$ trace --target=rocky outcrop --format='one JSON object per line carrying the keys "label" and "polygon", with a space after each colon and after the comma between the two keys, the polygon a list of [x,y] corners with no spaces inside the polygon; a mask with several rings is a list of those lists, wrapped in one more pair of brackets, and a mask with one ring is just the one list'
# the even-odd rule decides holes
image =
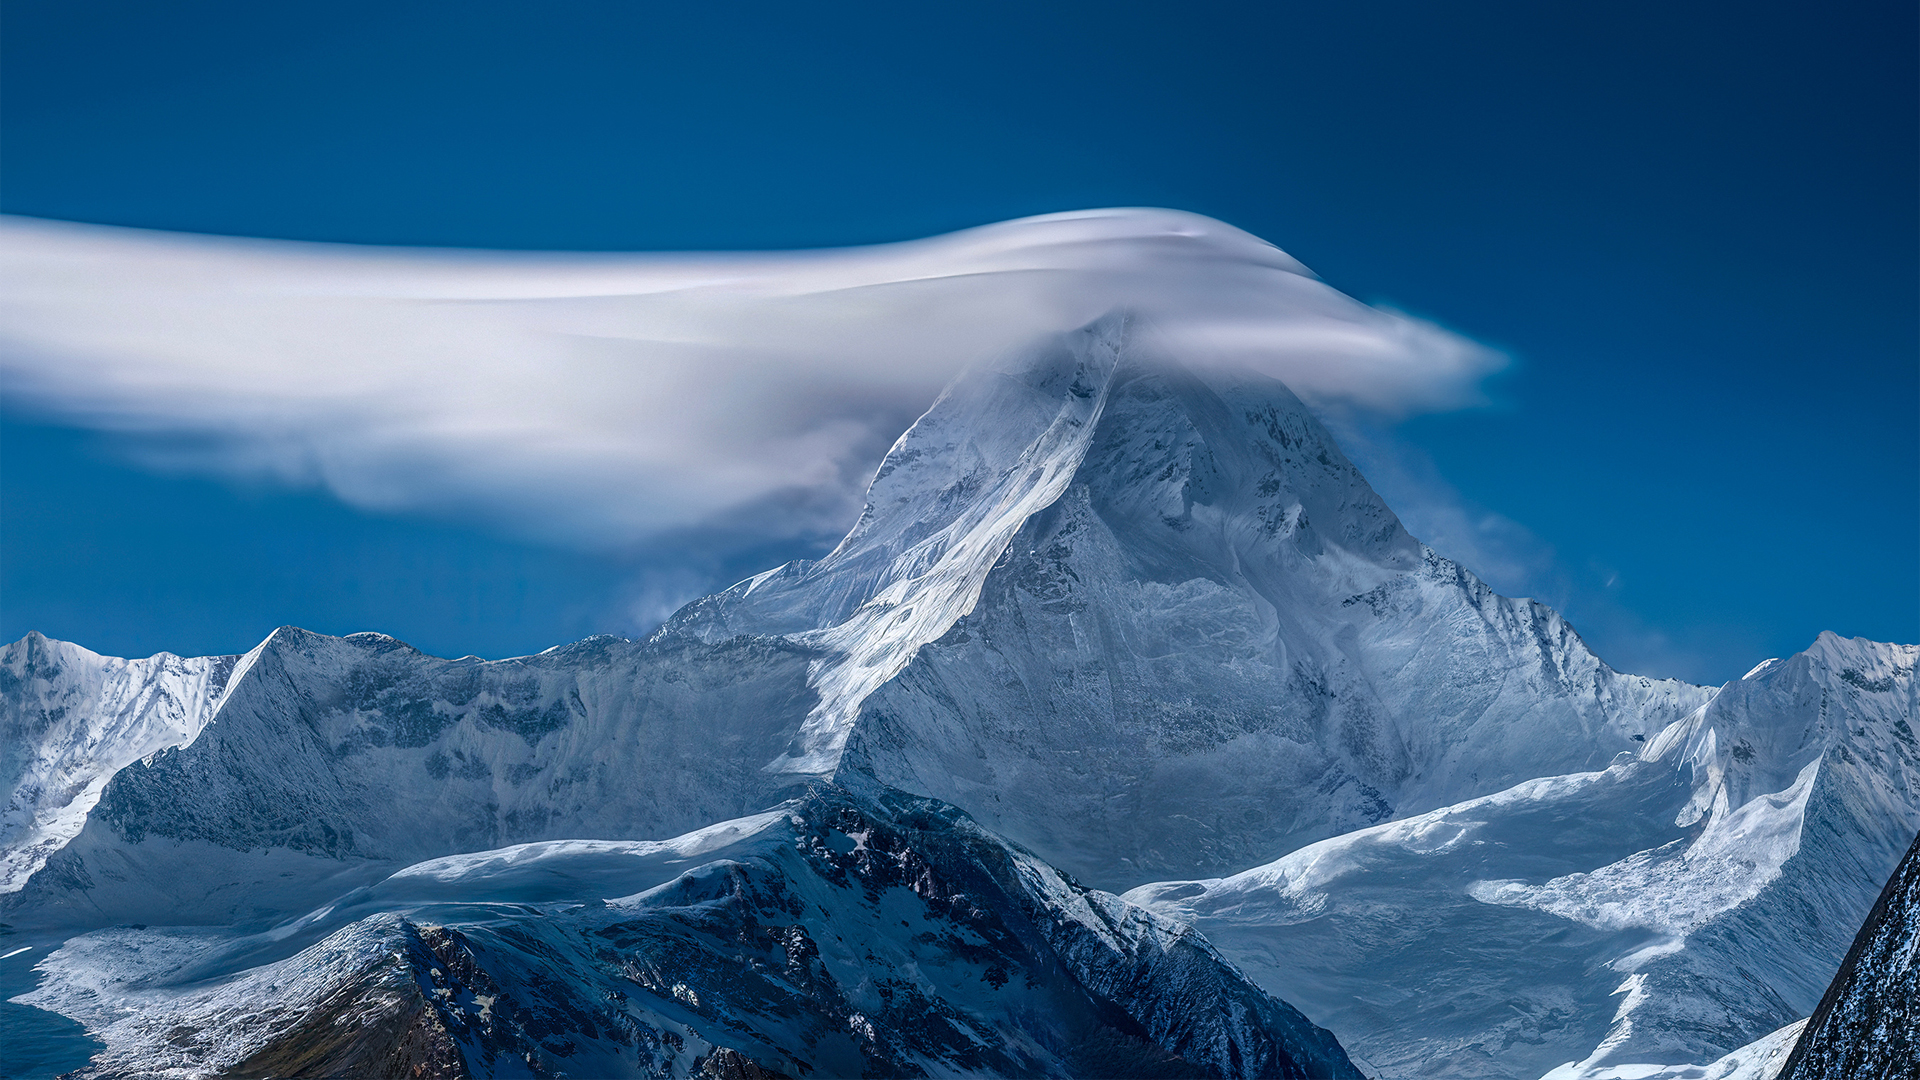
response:
{"label": "rocky outcrop", "polygon": [[44,964],[49,980],[25,1001],[80,1017],[108,1046],[82,1075],[91,1080],[155,1075],[727,1077],[921,1075],[1359,1078],[1333,1036],[1255,986],[1195,932],[1077,883],[942,803],[873,787],[861,794],[826,786],[769,813],[660,844],[543,844],[426,863],[263,935],[112,929],[72,940]]}
{"label": "rocky outcrop", "polygon": [[1920,836],[1916,838],[1905,857],[1889,879],[1833,981],[1804,1030],[1779,1080],[1913,1080],[1920,1077]]}

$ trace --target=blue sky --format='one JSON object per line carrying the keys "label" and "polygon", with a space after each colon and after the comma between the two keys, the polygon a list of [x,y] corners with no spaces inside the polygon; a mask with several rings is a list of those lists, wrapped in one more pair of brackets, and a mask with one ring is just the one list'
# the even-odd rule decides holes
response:
{"label": "blue sky", "polygon": [[[17,214],[198,232],[387,244],[627,250],[790,248],[908,239],[1027,214],[1098,206],[1161,205],[1208,214],[1274,241],[1349,294],[1405,310],[1507,351],[1516,362],[1488,386],[1494,405],[1410,419],[1359,454],[1381,488],[1443,549],[1465,556],[1499,588],[1556,602],[1617,667],[1719,682],[1824,630],[1909,642],[1920,637],[1920,382],[1916,372],[1916,91],[1913,6],[1613,5],[1601,10],[1510,5],[859,5],[123,4],[16,0],[0,12],[0,209]],[[241,651],[283,622],[335,633],[378,627],[441,655],[526,653],[594,631],[631,632],[673,597],[808,551],[809,542],[681,537],[607,551],[547,547],[459,518],[368,514],[317,490],[152,470],[117,440],[0,398],[0,635],[36,629],[110,653]]]}

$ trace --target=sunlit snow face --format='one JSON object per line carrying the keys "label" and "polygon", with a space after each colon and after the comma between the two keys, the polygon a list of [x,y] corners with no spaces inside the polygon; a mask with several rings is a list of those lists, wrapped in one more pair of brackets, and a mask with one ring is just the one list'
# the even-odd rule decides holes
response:
{"label": "sunlit snow face", "polygon": [[12,219],[0,223],[0,366],[15,397],[71,422],[135,435],[158,463],[323,485],[358,507],[478,515],[530,536],[586,546],[619,544],[669,529],[750,518],[762,536],[830,532],[849,523],[868,475],[889,443],[962,367],[1121,309],[1183,363],[1241,363],[1279,377],[1306,399],[1392,413],[1459,405],[1502,358],[1436,327],[1345,298],[1274,246],[1206,217],[1163,210],[1110,210],[1030,218],[912,243],[806,253],[628,255],[417,251],[195,237]]}

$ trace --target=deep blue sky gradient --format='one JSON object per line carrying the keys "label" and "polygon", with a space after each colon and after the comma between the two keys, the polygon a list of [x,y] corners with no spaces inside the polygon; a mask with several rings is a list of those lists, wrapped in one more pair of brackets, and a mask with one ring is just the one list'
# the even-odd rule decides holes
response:
{"label": "deep blue sky gradient", "polygon": [[[1165,205],[1213,215],[1278,243],[1351,295],[1405,309],[1512,352],[1518,363],[1492,384],[1495,407],[1413,420],[1398,433],[1466,502],[1555,568],[1493,583],[1560,603],[1604,656],[1625,668],[1719,682],[1824,630],[1904,641],[1920,639],[1920,507],[1915,12],[1911,2],[1849,4],[1205,4],[732,5],[112,2],[11,0],[0,15],[0,208],[12,213],[180,230],[339,241],[518,248],[742,249],[836,245],[909,238],[1026,214],[1105,205]],[[239,651],[287,621],[332,633],[379,627],[443,655],[529,652],[591,631],[636,629],[636,577],[657,566],[724,579],[749,557],[688,561],[684,549],[583,555],[526,547],[450,522],[370,517],[314,492],[263,491],[140,470],[98,437],[6,409],[0,448],[0,636],[38,629],[111,653]]]}

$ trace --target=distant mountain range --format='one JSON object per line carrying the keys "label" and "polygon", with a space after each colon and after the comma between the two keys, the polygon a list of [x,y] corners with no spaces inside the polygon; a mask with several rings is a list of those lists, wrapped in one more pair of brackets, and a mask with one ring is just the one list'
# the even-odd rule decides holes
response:
{"label": "distant mountain range", "polygon": [[1920,750],[1914,734],[1916,648],[1832,637],[1717,689],[1615,673],[1548,607],[1503,596],[1408,534],[1306,406],[1272,378],[1169,358],[1121,315],[963,374],[886,455],[854,531],[825,559],[779,567],[688,606],[644,642],[599,637],[514,660],[436,660],[377,633],[332,638],[284,627],[244,657],[116,659],[32,634],[0,652],[0,885],[10,940],[58,946],[25,1002],[80,1020],[105,1046],[86,1075],[275,1075],[796,1076],[891,1075],[1621,1077],[1698,1063],[1757,1077],[1784,1061],[1788,1026],[1812,1014],[1920,822]]}

